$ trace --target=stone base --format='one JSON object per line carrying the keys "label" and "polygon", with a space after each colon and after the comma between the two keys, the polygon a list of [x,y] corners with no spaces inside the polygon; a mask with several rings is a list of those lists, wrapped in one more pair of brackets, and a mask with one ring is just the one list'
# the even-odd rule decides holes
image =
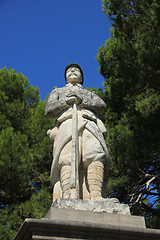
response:
{"label": "stone base", "polygon": [[66,209],[51,207],[44,219],[59,221],[63,221],[64,220],[70,222],[84,223],[96,225],[94,224],[102,224],[105,226],[112,225],[129,227],[144,228],[146,227],[144,217],[127,215],[123,214],[104,213],[100,212],[84,211],[80,210]]}
{"label": "stone base", "polygon": [[43,219],[39,220],[37,219],[26,219],[23,224],[16,236],[14,240],[68,240],[75,239],[80,240],[85,239],[92,240],[90,239],[97,240],[139,240],[137,239],[146,240],[160,240],[160,230],[149,229],[145,228],[144,223],[142,220],[142,217],[139,217],[127,215],[113,214],[84,211],[67,209],[61,209],[51,208],[50,213],[50,217],[53,219]]}
{"label": "stone base", "polygon": [[84,200],[78,199],[79,200],[73,199],[69,199],[59,198],[54,201],[52,205],[53,208],[57,208],[70,209],[87,211],[100,212],[110,213],[119,214],[123,214],[130,215],[130,210],[128,205],[126,204],[120,204],[118,199],[114,198],[103,198],[97,201],[88,200]]}
{"label": "stone base", "polygon": [[81,240],[85,239],[92,240],[135,240],[139,239],[144,240],[160,240],[160,230],[146,229],[145,222],[143,217],[135,216],[130,215],[129,207],[124,204],[120,204],[117,199],[102,199],[98,201],[79,200],[65,199],[57,199],[52,206],[46,215],[44,219],[26,219],[17,234],[14,240],[68,240],[77,239]]}

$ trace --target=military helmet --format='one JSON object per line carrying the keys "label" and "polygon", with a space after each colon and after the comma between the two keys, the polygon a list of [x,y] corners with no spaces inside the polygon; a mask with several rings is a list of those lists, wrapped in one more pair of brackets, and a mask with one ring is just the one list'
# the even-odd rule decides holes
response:
{"label": "military helmet", "polygon": [[83,72],[81,68],[78,64],[74,63],[71,63],[67,65],[65,69],[64,76],[65,74],[65,82],[66,80],[66,73],[69,68],[74,67],[78,68],[80,70],[82,77],[82,83],[81,83],[82,85],[84,80],[83,76]]}

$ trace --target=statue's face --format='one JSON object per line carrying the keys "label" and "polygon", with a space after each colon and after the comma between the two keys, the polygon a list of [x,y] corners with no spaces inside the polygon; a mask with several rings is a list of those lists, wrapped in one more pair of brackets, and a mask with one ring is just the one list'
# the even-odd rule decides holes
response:
{"label": "statue's face", "polygon": [[67,70],[66,75],[66,79],[67,83],[81,83],[82,81],[82,77],[81,73],[79,69],[75,67],[71,67]]}

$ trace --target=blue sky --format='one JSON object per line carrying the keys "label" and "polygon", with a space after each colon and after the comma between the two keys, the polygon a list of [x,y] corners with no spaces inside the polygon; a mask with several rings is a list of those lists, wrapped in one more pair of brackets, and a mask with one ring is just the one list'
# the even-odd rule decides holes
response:
{"label": "blue sky", "polygon": [[98,71],[99,65],[96,59],[97,51],[100,46],[104,44],[106,40],[110,37],[110,31],[111,25],[107,17],[102,10],[102,4],[101,0],[0,0],[0,21],[1,25],[0,38],[0,68],[7,67],[7,69],[13,68],[18,72],[23,73],[28,79],[31,85],[39,87],[40,91],[41,99],[45,100],[46,95],[50,92],[54,86],[61,87],[65,85],[64,76],[64,70],[67,65],[72,62],[78,63],[81,66],[84,73],[84,87],[101,87],[104,80]]}

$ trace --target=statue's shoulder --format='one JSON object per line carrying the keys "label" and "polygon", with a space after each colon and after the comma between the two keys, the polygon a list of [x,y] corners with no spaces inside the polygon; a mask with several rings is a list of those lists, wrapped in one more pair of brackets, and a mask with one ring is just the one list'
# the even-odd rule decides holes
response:
{"label": "statue's shoulder", "polygon": [[90,92],[90,91],[85,88],[81,86],[79,88],[80,91],[85,93]]}
{"label": "statue's shoulder", "polygon": [[80,90],[82,93],[83,91],[83,94],[90,96],[97,96],[95,92],[93,91],[91,91],[82,87]]}
{"label": "statue's shoulder", "polygon": [[51,92],[51,94],[62,92],[66,90],[66,86],[59,88],[56,86],[54,86]]}

